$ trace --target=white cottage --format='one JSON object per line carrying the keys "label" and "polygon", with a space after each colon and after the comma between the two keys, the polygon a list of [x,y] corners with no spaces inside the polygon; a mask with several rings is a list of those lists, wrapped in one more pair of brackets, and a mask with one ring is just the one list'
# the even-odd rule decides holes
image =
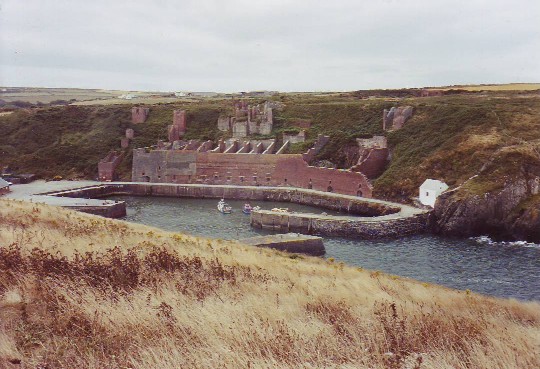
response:
{"label": "white cottage", "polygon": [[10,189],[11,183],[4,180],[5,179],[0,178],[0,195],[4,194],[10,191]]}
{"label": "white cottage", "polygon": [[437,197],[450,187],[442,181],[430,179],[426,179],[420,187],[419,194],[419,198],[420,202],[424,205],[428,205],[434,207]]}

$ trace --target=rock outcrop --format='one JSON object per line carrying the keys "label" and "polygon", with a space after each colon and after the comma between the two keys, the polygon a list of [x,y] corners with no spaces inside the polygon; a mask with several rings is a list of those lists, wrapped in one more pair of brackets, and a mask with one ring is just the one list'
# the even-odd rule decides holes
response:
{"label": "rock outcrop", "polygon": [[501,239],[524,240],[532,242],[540,242],[540,168],[531,166],[522,172],[523,176],[519,178],[508,179],[501,189],[480,195],[465,195],[460,189],[443,193],[437,200],[434,211],[433,227],[435,232],[446,235],[461,236],[489,235]]}
{"label": "rock outcrop", "polygon": [[402,128],[408,120],[412,117],[413,111],[413,106],[404,106],[402,107],[392,107],[390,110],[384,109],[383,114],[383,130],[397,130]]}

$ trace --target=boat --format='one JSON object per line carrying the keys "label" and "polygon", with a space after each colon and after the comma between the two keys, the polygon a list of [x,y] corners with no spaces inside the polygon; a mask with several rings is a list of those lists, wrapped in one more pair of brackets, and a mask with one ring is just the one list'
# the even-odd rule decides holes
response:
{"label": "boat", "polygon": [[253,209],[249,203],[245,203],[243,208],[242,210],[244,214],[251,214],[251,213]]}
{"label": "boat", "polygon": [[218,211],[219,211],[224,214],[230,214],[232,211],[232,207],[226,203],[225,203],[224,199],[221,199],[218,203],[217,207]]}
{"label": "boat", "polygon": [[246,203],[243,208],[243,213],[247,214],[251,214],[252,211],[260,210],[260,207],[258,206],[253,207],[248,203]]}

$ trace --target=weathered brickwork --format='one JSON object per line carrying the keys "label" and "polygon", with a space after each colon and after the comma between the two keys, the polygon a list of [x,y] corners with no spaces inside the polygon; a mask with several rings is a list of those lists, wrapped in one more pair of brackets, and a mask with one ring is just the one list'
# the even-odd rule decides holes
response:
{"label": "weathered brickwork", "polygon": [[186,131],[186,110],[173,110],[173,124],[168,127],[168,141],[172,143],[173,142],[181,139],[185,135]]}
{"label": "weathered brickwork", "polygon": [[186,151],[156,150],[134,149],[132,180],[138,182],[179,183],[189,183],[270,186],[286,186],[312,189],[351,195],[368,197],[372,197],[372,189],[366,177],[361,173],[343,170],[313,167],[308,165],[299,154],[286,154],[276,155],[225,153]]}
{"label": "weathered brickwork", "polygon": [[98,179],[101,181],[111,181],[115,180],[115,171],[117,167],[123,159],[123,153],[119,153],[115,151],[111,151],[107,156],[98,163]]}
{"label": "weathered brickwork", "polygon": [[139,107],[133,107],[131,111],[132,113],[132,123],[136,124],[143,123],[147,120],[149,113],[150,109],[149,108]]}

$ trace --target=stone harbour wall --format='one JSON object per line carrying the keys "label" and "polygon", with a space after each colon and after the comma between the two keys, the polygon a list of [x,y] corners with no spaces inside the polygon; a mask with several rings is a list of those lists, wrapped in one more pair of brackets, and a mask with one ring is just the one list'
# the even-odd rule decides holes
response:
{"label": "stone harbour wall", "polygon": [[48,193],[52,196],[79,198],[99,198],[115,195],[153,196],[199,198],[220,198],[257,201],[279,201],[295,203],[339,211],[349,215],[343,216],[330,216],[322,214],[298,213],[284,213],[264,210],[252,212],[251,225],[255,227],[283,232],[294,232],[344,237],[369,238],[397,237],[426,231],[429,213],[409,206],[377,200],[304,189],[273,187],[181,184],[166,184],[118,182]]}
{"label": "stone harbour wall", "polygon": [[428,229],[428,217],[427,213],[418,214],[407,217],[386,218],[384,217],[372,218],[350,217],[340,217],[299,213],[285,213],[262,210],[252,212],[251,217],[251,225],[256,228],[266,229],[281,232],[296,232],[310,234],[368,239],[387,238],[393,238],[408,235],[426,232]]}

